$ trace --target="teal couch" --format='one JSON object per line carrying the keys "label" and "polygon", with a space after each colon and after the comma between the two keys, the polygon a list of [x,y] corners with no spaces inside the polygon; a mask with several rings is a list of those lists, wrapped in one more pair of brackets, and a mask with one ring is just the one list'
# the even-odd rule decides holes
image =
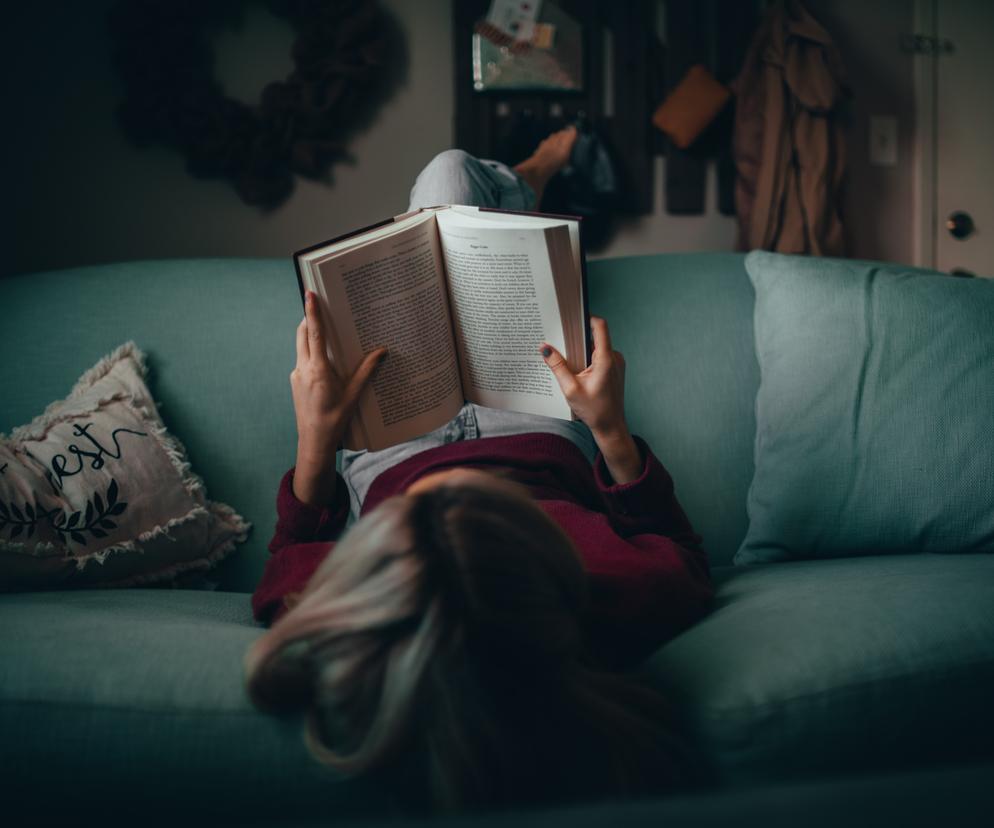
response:
{"label": "teal couch", "polygon": [[[388,795],[367,782],[341,779],[311,761],[302,743],[300,722],[255,713],[243,693],[241,656],[262,630],[251,619],[249,596],[264,567],[278,481],[294,456],[294,425],[288,380],[301,308],[290,261],[218,259],[124,263],[0,279],[0,394],[0,432],[26,422],[68,391],[82,371],[129,338],[149,354],[151,389],[169,429],[183,441],[212,498],[232,505],[255,525],[249,540],[209,575],[217,589],[142,589],[0,594],[0,778],[7,811],[100,814],[186,815],[236,823],[391,821],[398,813]],[[628,824],[723,824],[778,815],[793,824],[841,816],[839,795],[854,797],[864,818],[890,799],[903,801],[908,819],[942,810],[965,817],[994,806],[994,555],[894,555],[736,567],[730,562],[747,529],[746,496],[752,475],[758,369],[753,342],[753,290],[739,255],[695,254],[594,261],[589,268],[591,308],[610,321],[616,347],[627,355],[629,421],[670,468],[681,500],[706,544],[718,589],[714,612],[661,649],[644,667],[644,674],[680,705],[715,776],[713,791],[626,806],[562,811],[563,824],[604,824],[613,813]],[[538,814],[508,824],[537,824],[555,816]]]}

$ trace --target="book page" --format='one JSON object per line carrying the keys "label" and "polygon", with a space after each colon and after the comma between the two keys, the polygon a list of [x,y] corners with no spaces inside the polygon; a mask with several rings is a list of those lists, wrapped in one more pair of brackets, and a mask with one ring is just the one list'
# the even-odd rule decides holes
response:
{"label": "book page", "polygon": [[307,264],[326,315],[329,348],[339,373],[344,377],[353,373],[365,354],[384,344],[390,350],[361,396],[352,429],[346,440],[347,447],[378,450],[422,435],[444,424],[458,412],[463,400],[435,220],[426,220],[364,245],[356,246],[329,256],[318,257]]}
{"label": "book page", "polygon": [[583,266],[582,260],[583,254],[578,217],[545,216],[540,214],[524,215],[519,212],[484,209],[467,205],[451,205],[449,209],[455,213],[472,218],[474,225],[501,227],[511,226],[528,227],[553,227],[565,224],[569,231],[570,253],[573,271],[577,274],[581,273]]}
{"label": "book page", "polygon": [[537,351],[541,342],[546,341],[565,353],[567,347],[552,271],[549,236],[563,235],[568,246],[568,230],[564,227],[494,226],[448,211],[436,215],[445,260],[452,316],[465,396],[479,405],[570,419],[571,413],[555,379]]}
{"label": "book page", "polygon": [[449,223],[459,222],[477,227],[516,228],[560,228],[565,225],[568,231],[568,240],[560,231],[555,234],[546,234],[552,271],[566,343],[564,354],[571,369],[576,373],[588,365],[591,347],[587,306],[584,258],[580,228],[580,219],[576,217],[536,214],[488,209],[465,205],[452,205],[449,209],[468,221],[450,218]]}

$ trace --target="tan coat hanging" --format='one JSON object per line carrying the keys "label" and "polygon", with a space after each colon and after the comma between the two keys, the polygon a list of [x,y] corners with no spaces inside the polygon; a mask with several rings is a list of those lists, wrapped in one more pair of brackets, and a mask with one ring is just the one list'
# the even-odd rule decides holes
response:
{"label": "tan coat hanging", "polygon": [[758,248],[779,252],[831,256],[846,254],[841,213],[842,185],[845,163],[845,128],[839,111],[849,93],[840,56],[827,31],[795,0],[772,6],[752,41],[742,70],[732,87],[737,96],[733,149],[737,171],[735,198],[739,229],[737,246],[741,251]]}

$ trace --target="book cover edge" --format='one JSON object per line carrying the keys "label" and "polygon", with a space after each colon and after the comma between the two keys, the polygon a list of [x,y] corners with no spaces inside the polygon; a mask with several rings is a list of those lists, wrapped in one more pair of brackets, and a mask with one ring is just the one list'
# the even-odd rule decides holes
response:
{"label": "book cover edge", "polygon": [[376,222],[368,226],[313,244],[294,252],[293,257],[295,261],[302,256],[328,245],[337,243],[373,230],[396,221],[398,217],[391,217],[386,219]]}

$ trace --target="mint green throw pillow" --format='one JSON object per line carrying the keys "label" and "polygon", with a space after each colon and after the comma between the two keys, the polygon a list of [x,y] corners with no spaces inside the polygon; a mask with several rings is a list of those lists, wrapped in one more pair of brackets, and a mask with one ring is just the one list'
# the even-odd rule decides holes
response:
{"label": "mint green throw pillow", "polygon": [[895,265],[780,255],[756,251],[746,256],[746,268],[756,290],[755,335],[761,377],[756,406],[755,474],[748,495],[749,530],[734,560],[738,564],[884,553],[994,551],[994,281],[963,279]]}

